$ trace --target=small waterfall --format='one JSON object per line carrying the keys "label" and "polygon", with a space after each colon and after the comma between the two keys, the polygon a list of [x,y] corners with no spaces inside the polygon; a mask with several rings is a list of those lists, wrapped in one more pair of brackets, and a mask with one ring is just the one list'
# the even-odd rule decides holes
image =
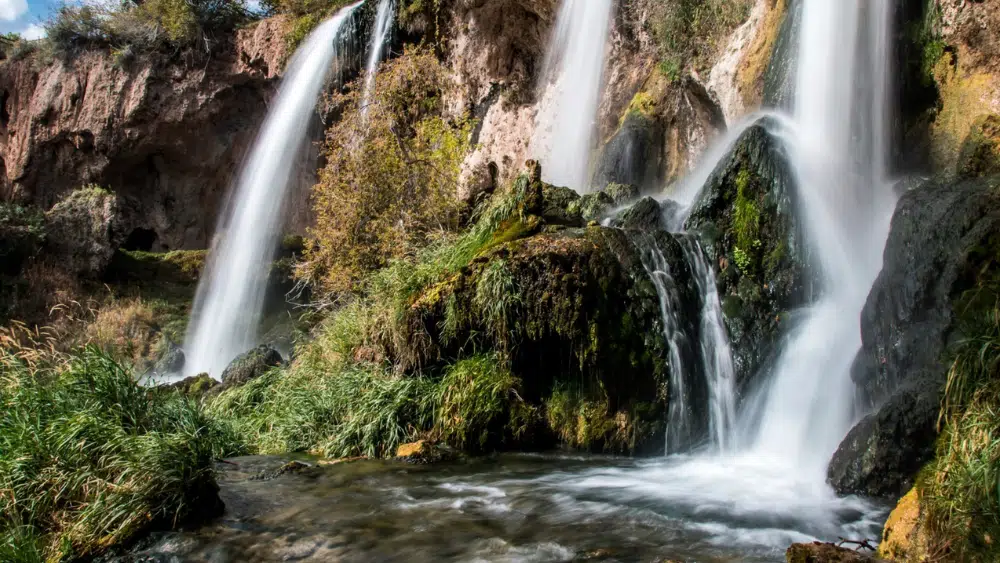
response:
{"label": "small waterfall", "polygon": [[543,163],[544,180],[549,183],[572,188],[581,193],[589,190],[589,166],[605,61],[605,47],[610,27],[612,0],[563,0],[547,56],[540,88],[540,106],[530,153]]}
{"label": "small waterfall", "polygon": [[312,32],[291,59],[277,95],[239,176],[233,197],[225,211],[206,271],[199,283],[191,323],[185,341],[185,375],[207,372],[217,379],[233,358],[256,344],[257,332],[262,313],[269,267],[281,232],[284,206],[294,163],[306,143],[307,132],[321,91],[327,79],[332,62],[344,55],[339,47],[342,33],[352,20],[351,16],[364,0],[342,9]]}
{"label": "small waterfall", "polygon": [[367,115],[368,107],[371,102],[377,68],[382,59],[385,48],[390,43],[392,24],[395,12],[395,0],[381,0],[378,7],[375,24],[369,48],[369,55],[366,63],[365,74],[361,106],[362,117]]}
{"label": "small waterfall", "polygon": [[637,243],[642,252],[642,263],[655,288],[659,301],[664,337],[668,345],[670,373],[666,444],[665,451],[669,453],[682,451],[691,444],[694,425],[690,391],[687,387],[688,375],[682,350],[688,346],[687,335],[677,320],[681,318],[681,299],[669,263],[652,235],[646,233],[637,236]]}
{"label": "small waterfall", "polygon": [[715,280],[715,271],[709,264],[703,250],[693,236],[679,236],[678,240],[683,250],[687,262],[691,267],[701,300],[702,307],[700,316],[699,339],[699,350],[709,392],[709,436],[712,446],[719,451],[730,451],[734,446],[733,433],[736,416],[736,380],[729,337],[723,319],[722,309]]}

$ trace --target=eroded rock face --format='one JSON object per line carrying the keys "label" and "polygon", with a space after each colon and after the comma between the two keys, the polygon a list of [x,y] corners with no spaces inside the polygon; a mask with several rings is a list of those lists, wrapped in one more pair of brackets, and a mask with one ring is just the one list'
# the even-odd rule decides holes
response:
{"label": "eroded rock face", "polygon": [[232,42],[202,60],[168,59],[166,55],[141,56],[119,65],[107,50],[86,50],[70,60],[57,60],[43,67],[31,57],[3,62],[0,85],[4,110],[0,116],[0,191],[5,199],[19,199],[47,209],[67,193],[87,183],[98,184],[139,203],[134,225],[156,232],[156,250],[206,246],[215,224],[218,207],[266,111],[266,103],[274,91],[284,51],[281,17],[241,30]]}
{"label": "eroded rock face", "polygon": [[718,268],[717,283],[725,320],[731,339],[737,376],[740,383],[746,383],[770,358],[789,323],[787,313],[809,302],[814,288],[807,264],[809,259],[802,227],[797,220],[796,199],[796,180],[781,144],[769,133],[766,121],[750,127],[712,174],[686,222],[685,228],[698,234],[709,258]]}
{"label": "eroded rock face", "polygon": [[122,208],[122,204],[114,194],[99,188],[91,187],[74,191],[53,206],[46,214],[47,250],[58,258],[59,265],[67,271],[84,277],[99,278],[110,264],[115,252],[128,236],[124,226],[128,219]]}
{"label": "eroded rock face", "polygon": [[874,411],[853,428],[834,456],[829,468],[829,480],[838,492],[900,497],[911,485],[918,469],[932,457],[940,401],[948,371],[947,349],[957,330],[955,302],[966,290],[974,288],[985,267],[996,257],[1000,232],[1000,178],[952,184],[929,183],[904,194],[897,207],[884,253],[883,268],[871,290],[861,318],[862,347],[852,369],[852,377]]}

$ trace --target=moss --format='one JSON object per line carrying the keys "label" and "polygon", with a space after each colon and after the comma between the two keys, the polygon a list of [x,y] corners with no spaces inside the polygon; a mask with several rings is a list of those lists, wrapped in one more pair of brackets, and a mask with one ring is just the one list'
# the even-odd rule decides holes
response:
{"label": "moss", "polygon": [[882,538],[877,553],[879,557],[895,561],[923,561],[926,557],[926,541],[920,521],[920,504],[918,488],[914,487],[900,500],[890,514],[884,526]]}
{"label": "moss", "polygon": [[753,194],[752,179],[750,172],[744,168],[737,175],[735,181],[737,192],[733,206],[733,230],[736,236],[735,260],[742,271],[748,271],[757,264],[757,250],[761,247],[760,234],[760,228],[761,216],[757,201]]}
{"label": "moss", "polygon": [[987,73],[966,69],[964,62],[970,56],[965,47],[961,46],[956,49],[946,49],[935,63],[933,73],[938,86],[940,98],[939,108],[930,127],[931,156],[935,170],[954,171],[958,169],[959,157],[964,143],[973,131],[978,119],[993,112],[987,103],[995,89],[992,76]]}
{"label": "moss", "polygon": [[630,114],[642,117],[650,118],[654,116],[657,110],[657,106],[656,101],[650,93],[643,91],[638,91],[630,102],[622,121]]}
{"label": "moss", "polygon": [[134,282],[146,283],[191,285],[196,284],[207,259],[207,250],[177,250],[164,253],[136,251],[119,250],[112,259],[108,273],[109,278],[121,283]]}
{"label": "moss", "polygon": [[743,304],[741,298],[737,295],[728,295],[723,299],[722,306],[723,313],[726,317],[733,318],[739,318],[742,314]]}

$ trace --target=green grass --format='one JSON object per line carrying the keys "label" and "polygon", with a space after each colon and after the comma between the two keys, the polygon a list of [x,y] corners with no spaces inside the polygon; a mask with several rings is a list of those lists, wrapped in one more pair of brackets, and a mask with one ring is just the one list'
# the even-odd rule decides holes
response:
{"label": "green grass", "polygon": [[932,552],[946,554],[947,560],[976,561],[996,561],[1000,556],[1000,377],[1000,287],[992,284],[965,294],[956,307],[962,339],[958,342],[947,382],[940,420],[942,431],[938,440],[935,459],[924,469],[918,482]]}
{"label": "green grass", "polygon": [[196,403],[173,392],[151,390],[136,384],[130,370],[96,349],[85,349],[63,361],[28,364],[7,351],[0,352],[0,454],[0,558],[4,561],[26,561],[71,559],[96,554],[110,546],[125,542],[152,527],[172,527],[197,516],[210,516],[219,503],[212,464],[216,458],[236,452],[240,448],[228,426],[209,418]]}

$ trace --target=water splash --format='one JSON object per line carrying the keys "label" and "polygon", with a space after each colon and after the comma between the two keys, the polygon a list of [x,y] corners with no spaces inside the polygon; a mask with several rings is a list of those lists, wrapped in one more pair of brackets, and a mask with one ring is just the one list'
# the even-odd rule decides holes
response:
{"label": "water splash", "polygon": [[563,0],[545,63],[535,133],[529,153],[544,164],[542,168],[545,182],[569,187],[581,193],[589,191],[589,165],[605,63],[605,47],[609,31],[612,0]]}
{"label": "water splash", "polygon": [[369,48],[369,54],[365,69],[365,75],[361,106],[362,119],[366,118],[374,88],[375,78],[378,66],[382,59],[384,51],[390,42],[391,32],[395,11],[395,0],[381,0],[377,11],[374,31],[373,31]]}
{"label": "water splash", "polygon": [[233,198],[224,213],[216,243],[211,251],[208,265],[198,287],[191,324],[185,339],[185,376],[205,372],[217,378],[234,357],[255,345],[263,307],[269,267],[282,227],[284,204],[290,185],[293,165],[306,143],[307,132],[320,94],[334,61],[340,66],[344,41],[344,32],[351,26],[353,13],[365,0],[342,9],[312,32],[292,58],[271,109],[238,178]]}

